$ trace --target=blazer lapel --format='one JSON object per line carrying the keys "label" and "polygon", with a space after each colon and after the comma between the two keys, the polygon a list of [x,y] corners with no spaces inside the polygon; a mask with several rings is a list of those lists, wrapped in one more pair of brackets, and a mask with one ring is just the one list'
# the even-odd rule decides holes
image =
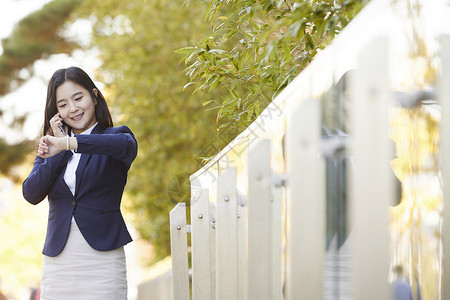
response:
{"label": "blazer lapel", "polygon": [[[75,191],[75,195],[77,195],[78,191],[79,191],[81,179],[86,165],[89,160],[91,156],[91,154],[81,154],[81,156],[76,172],[76,180]],[[98,124],[97,124],[92,131],[91,134],[99,134],[103,133],[104,129]]]}

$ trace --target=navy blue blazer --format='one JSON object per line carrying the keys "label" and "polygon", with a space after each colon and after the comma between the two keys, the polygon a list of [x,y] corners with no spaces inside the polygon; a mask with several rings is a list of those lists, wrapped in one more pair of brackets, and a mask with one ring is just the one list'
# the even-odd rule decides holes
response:
{"label": "navy blue blazer", "polygon": [[75,195],[73,195],[63,178],[68,160],[74,154],[70,151],[63,151],[52,157],[45,159],[37,156],[31,172],[28,177],[23,183],[23,194],[25,199],[32,204],[38,204],[48,196],[49,206],[49,213],[47,231],[44,247],[43,254],[51,257],[56,256],[63,250],[69,233],[72,215],[73,215],[82,234],[90,246],[96,250],[105,251],[120,247],[132,241],[122,216],[120,209],[121,199],[127,179],[127,174],[130,167],[137,154],[137,142],[131,130],[127,126],[104,128],[97,124],[90,135],[76,135],[78,146],[77,153],[82,153],[76,172],[76,178]]}

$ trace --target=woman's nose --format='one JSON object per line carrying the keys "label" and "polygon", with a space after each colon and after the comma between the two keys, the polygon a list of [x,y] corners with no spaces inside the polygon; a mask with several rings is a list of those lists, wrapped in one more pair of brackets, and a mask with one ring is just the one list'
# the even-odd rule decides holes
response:
{"label": "woman's nose", "polygon": [[70,111],[73,112],[77,111],[78,109],[78,108],[75,103],[71,103],[69,104],[70,106]]}

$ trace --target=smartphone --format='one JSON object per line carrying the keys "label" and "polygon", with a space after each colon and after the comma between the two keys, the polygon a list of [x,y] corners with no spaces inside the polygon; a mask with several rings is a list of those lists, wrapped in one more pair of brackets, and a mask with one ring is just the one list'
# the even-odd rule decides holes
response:
{"label": "smartphone", "polygon": [[65,134],[66,134],[66,133],[63,126],[65,126],[65,124],[63,121],[61,126],[60,124],[58,127],[61,132]]}

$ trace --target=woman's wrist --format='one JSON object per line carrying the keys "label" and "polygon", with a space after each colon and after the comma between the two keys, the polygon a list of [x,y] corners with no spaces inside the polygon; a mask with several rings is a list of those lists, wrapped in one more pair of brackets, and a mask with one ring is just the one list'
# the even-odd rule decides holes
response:
{"label": "woman's wrist", "polygon": [[73,150],[77,151],[77,142],[76,137],[71,137],[67,135],[66,136],[59,138],[60,142],[60,145],[61,151],[67,150],[65,151]]}
{"label": "woman's wrist", "polygon": [[59,152],[66,150],[66,138],[67,140],[66,136],[60,137],[55,136],[56,139],[57,137],[57,143],[55,143],[55,145],[57,148],[58,149],[59,147]]}
{"label": "woman's wrist", "polygon": [[67,150],[74,150],[76,151],[78,147],[78,145],[76,137],[69,137],[68,140],[68,144],[67,144],[69,149]]}

